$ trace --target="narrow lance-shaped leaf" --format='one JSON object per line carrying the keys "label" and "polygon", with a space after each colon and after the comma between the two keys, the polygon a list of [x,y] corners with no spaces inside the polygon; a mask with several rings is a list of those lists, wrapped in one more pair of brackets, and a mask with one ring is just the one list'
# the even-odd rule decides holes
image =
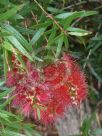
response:
{"label": "narrow lance-shaped leaf", "polygon": [[97,128],[93,133],[95,136],[100,135],[102,135],[102,129],[101,128]]}
{"label": "narrow lance-shaped leaf", "polygon": [[52,7],[48,7],[47,10],[53,13],[59,13],[63,12],[63,9],[59,9]]}
{"label": "narrow lance-shaped leaf", "polygon": [[5,135],[10,136],[25,136],[25,135],[14,131],[10,131],[9,129],[5,130],[4,131],[3,136],[7,136]]}
{"label": "narrow lance-shaped leaf", "polygon": [[8,72],[7,60],[7,52],[4,48],[3,50],[3,54],[4,66],[4,73],[5,79],[6,81],[7,70]]}
{"label": "narrow lance-shaped leaf", "polygon": [[7,24],[5,24],[4,27],[7,31],[8,32],[12,34],[12,35],[16,37],[16,38],[23,46],[24,47],[29,51],[32,52],[32,46],[30,46],[28,42],[16,29],[11,26]]}
{"label": "narrow lance-shaped leaf", "polygon": [[7,41],[4,41],[2,45],[6,50],[13,52],[16,56],[18,60],[21,64],[24,69],[26,70],[26,67],[24,62],[18,51],[14,48],[12,44]]}
{"label": "narrow lance-shaped leaf", "polygon": [[15,98],[13,97],[12,97],[8,99],[1,105],[0,106],[0,110],[3,109],[4,109],[4,107],[8,105],[9,103],[10,105],[10,102]]}
{"label": "narrow lance-shaped leaf", "polygon": [[30,44],[31,46],[35,44],[43,34],[46,28],[42,28],[38,30],[33,37],[30,42]]}
{"label": "narrow lance-shaped leaf", "polygon": [[32,61],[33,61],[33,59],[29,52],[25,49],[17,39],[13,36],[10,36],[6,38],[13,44],[14,48],[15,47],[24,55]]}
{"label": "narrow lance-shaped leaf", "polygon": [[94,111],[91,116],[92,117],[86,118],[83,122],[83,124],[81,130],[83,131],[83,135],[86,136],[88,136],[89,132],[93,119],[95,119],[96,118],[95,113]]}
{"label": "narrow lance-shaped leaf", "polygon": [[89,31],[78,28],[72,27],[68,27],[67,30],[69,31],[68,34],[76,36],[86,36],[87,35],[92,33],[90,32]]}
{"label": "narrow lance-shaped leaf", "polygon": [[0,112],[0,120],[2,120],[2,119],[8,122],[8,123],[12,123],[11,122],[8,115],[4,113]]}
{"label": "narrow lance-shaped leaf", "polygon": [[27,70],[26,65],[22,58],[18,53],[16,56],[19,62],[20,62],[23,69]]}
{"label": "narrow lance-shaped leaf", "polygon": [[80,12],[75,11],[77,12],[72,12],[64,13],[57,15],[56,18],[61,19],[60,24],[61,22],[61,26],[62,24],[65,30],[68,26],[71,26],[69,25],[73,22],[72,21],[78,18],[81,18],[89,16],[94,15],[98,13],[97,11],[78,11]]}
{"label": "narrow lance-shaped leaf", "polygon": [[48,42],[49,42],[54,39],[56,35],[57,27],[55,25],[54,28],[53,28],[48,40]]}
{"label": "narrow lance-shaped leaf", "polygon": [[40,121],[41,115],[40,114],[40,110],[38,106],[36,109],[37,111],[38,118]]}
{"label": "narrow lance-shaped leaf", "polygon": [[56,56],[56,58],[60,55],[63,43],[64,38],[63,34],[58,40],[58,44],[55,56]]}
{"label": "narrow lance-shaped leaf", "polygon": [[18,29],[17,30],[25,35],[31,34],[32,36],[34,34],[34,30],[20,26],[16,26],[14,27]]}
{"label": "narrow lance-shaped leaf", "polygon": [[68,51],[69,45],[69,40],[67,36],[65,34],[64,36],[64,43],[66,51]]}
{"label": "narrow lance-shaped leaf", "polygon": [[9,0],[1,0],[0,3],[1,4],[5,5],[9,4]]}
{"label": "narrow lance-shaped leaf", "polygon": [[5,81],[4,80],[0,80],[0,87],[4,85]]}
{"label": "narrow lance-shaped leaf", "polygon": [[68,12],[66,13],[62,13],[56,16],[55,17],[59,19],[64,19],[68,17],[69,17],[75,13],[77,12]]}
{"label": "narrow lance-shaped leaf", "polygon": [[95,14],[99,14],[98,13],[97,11],[78,11],[80,12],[76,11],[74,12],[68,12],[62,13],[56,16],[56,18],[60,19],[64,19],[72,16],[74,20],[75,19],[78,17],[85,17],[90,16]]}
{"label": "narrow lance-shaped leaf", "polygon": [[12,45],[12,44],[5,40],[2,44],[2,47],[9,51],[14,52],[14,53],[17,52]]}
{"label": "narrow lance-shaped leaf", "polygon": [[53,39],[50,40],[47,45],[47,48],[51,47],[49,46],[51,45],[55,42],[62,37],[63,34],[61,34],[59,35]]}
{"label": "narrow lance-shaped leaf", "polygon": [[42,23],[42,22],[35,25],[33,25],[32,24],[31,29],[39,29],[44,28],[49,26],[54,22],[52,20],[48,20],[46,21]]}
{"label": "narrow lance-shaped leaf", "polygon": [[8,10],[4,13],[0,14],[0,22],[1,22],[8,19],[17,13],[17,11],[21,9],[23,7],[21,6],[14,6],[14,7]]}
{"label": "narrow lance-shaped leaf", "polygon": [[[0,99],[4,99],[2,98],[4,97],[12,91],[10,89],[6,89],[6,90],[0,93]],[[0,89],[1,91],[2,89],[3,88]]]}
{"label": "narrow lance-shaped leaf", "polygon": [[1,27],[0,28],[0,35],[1,37],[10,36],[11,34]]}

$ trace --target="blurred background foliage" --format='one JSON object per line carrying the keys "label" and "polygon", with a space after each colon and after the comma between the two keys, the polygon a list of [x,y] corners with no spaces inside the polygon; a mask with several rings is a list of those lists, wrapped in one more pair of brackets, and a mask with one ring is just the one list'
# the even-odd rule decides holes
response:
{"label": "blurred background foliage", "polygon": [[[30,61],[35,62],[39,67],[43,62],[48,63],[57,59],[61,56],[63,52],[67,52],[74,56],[81,65],[83,70],[85,71],[88,82],[89,87],[89,91],[88,100],[90,104],[91,109],[99,124],[99,128],[92,133],[90,135],[94,136],[95,135],[102,134],[102,108],[102,47],[102,1],[100,0],[54,0],[0,0],[0,136],[7,136],[37,136],[41,135],[36,130],[36,125],[23,121],[25,120],[22,116],[13,114],[10,109],[10,103],[11,99],[8,99],[9,94],[12,90],[5,87],[5,82],[7,71],[12,67],[11,58],[13,52],[22,65],[23,68],[26,68],[22,59],[22,55],[25,55]],[[82,130],[83,132],[83,136],[89,136],[89,134],[92,120],[96,119],[92,115],[91,119],[89,118],[83,122]]]}

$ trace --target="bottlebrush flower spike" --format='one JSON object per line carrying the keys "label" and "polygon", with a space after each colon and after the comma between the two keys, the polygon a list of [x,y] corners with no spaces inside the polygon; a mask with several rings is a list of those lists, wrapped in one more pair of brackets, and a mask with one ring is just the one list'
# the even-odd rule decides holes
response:
{"label": "bottlebrush flower spike", "polygon": [[[18,62],[14,65],[14,69],[17,71],[13,70],[9,72],[8,71],[7,80],[7,85],[10,87],[14,87],[15,88],[12,94],[14,97],[12,104],[14,107],[18,107],[24,115],[25,116],[30,117],[28,116],[32,116],[37,120],[39,116],[37,116],[37,111],[38,107],[40,111],[40,120],[43,124],[50,124],[54,122],[59,117],[63,117],[63,113],[64,113],[66,108],[73,104],[77,106],[78,105],[86,98],[87,94],[87,85],[84,74],[81,70],[78,65],[73,58],[69,55],[64,54],[62,58],[57,61],[53,64],[50,64],[42,69],[41,71],[43,71],[42,73],[38,71],[36,67],[31,64],[27,59],[28,58],[22,57],[25,62],[27,69],[28,72],[19,70],[19,62]],[[13,58],[14,62],[15,58]]]}
{"label": "bottlebrush flower spike", "polygon": [[79,66],[78,65],[72,57],[68,55],[64,55],[63,59],[66,61],[67,61],[69,67],[70,64],[70,66],[71,72],[69,76],[68,75],[68,80],[67,84],[68,82],[69,92],[70,96],[72,100],[72,103],[77,105],[81,103],[80,102],[86,98],[87,94],[87,87],[88,89],[85,77],[83,72],[81,71]]}
{"label": "bottlebrush flower spike", "polygon": [[41,121],[45,123],[43,124],[50,124],[48,123],[52,124],[55,120],[56,121],[57,118],[63,116],[63,113],[65,109],[63,108],[65,108],[64,105],[61,105],[55,101],[53,101],[48,105],[47,110],[43,110],[41,113]]}
{"label": "bottlebrush flower spike", "polygon": [[31,103],[29,102],[23,106],[21,110],[23,111],[21,112],[25,115],[23,116],[29,117],[31,113],[32,109]]}
{"label": "bottlebrush flower spike", "polygon": [[8,87],[12,87],[17,84],[18,80],[20,80],[21,76],[18,72],[17,74],[17,71],[13,70],[11,72],[10,70],[7,74],[7,79],[6,84]]}

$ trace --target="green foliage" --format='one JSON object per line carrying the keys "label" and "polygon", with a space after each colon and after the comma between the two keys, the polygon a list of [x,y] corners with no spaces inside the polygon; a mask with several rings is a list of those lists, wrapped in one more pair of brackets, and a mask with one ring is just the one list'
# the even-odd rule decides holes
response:
{"label": "green foliage", "polygon": [[[30,61],[35,62],[40,64],[41,62],[58,59],[62,54],[64,52],[69,52],[75,57],[79,59],[81,64],[86,72],[86,75],[88,75],[89,88],[90,90],[89,96],[95,103],[94,107],[97,107],[97,102],[101,101],[102,93],[100,93],[101,88],[95,87],[93,83],[97,84],[102,83],[102,67],[101,69],[102,55],[101,51],[102,49],[102,30],[101,32],[102,24],[102,19],[100,14],[98,14],[98,10],[91,8],[86,11],[79,5],[83,5],[83,1],[81,1],[75,5],[75,3],[69,2],[69,3],[65,0],[57,0],[59,1],[51,0],[30,0],[1,0],[0,3],[0,78],[1,76],[0,85],[0,136],[13,136],[11,135],[19,136],[32,136],[32,134],[39,136],[39,133],[35,130],[35,126],[31,124],[25,123],[23,121],[23,117],[14,114],[7,110],[9,104],[12,99],[3,99],[10,94],[12,90],[5,87],[5,81],[7,72],[12,64],[11,63],[11,58],[13,52],[24,69],[26,69],[25,64],[22,59],[22,55],[26,56]],[[87,119],[83,122],[82,131],[85,136],[89,136],[91,124],[93,117]],[[93,136],[95,135],[102,134],[102,130],[99,128],[92,133]],[[37,108],[38,117],[40,118],[39,108]],[[66,7],[64,7],[70,3],[73,4]],[[68,10],[71,6],[72,10]],[[92,24],[92,26],[89,25]]]}

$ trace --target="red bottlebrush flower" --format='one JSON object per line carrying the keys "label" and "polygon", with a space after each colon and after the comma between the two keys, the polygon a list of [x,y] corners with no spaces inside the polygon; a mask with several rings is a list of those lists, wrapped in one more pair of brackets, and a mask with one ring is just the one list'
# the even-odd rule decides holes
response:
{"label": "red bottlebrush flower", "polygon": [[51,97],[49,93],[50,92],[40,92],[40,93],[36,95],[36,97],[40,103],[45,104],[45,105],[49,103],[51,99]]}
{"label": "red bottlebrush flower", "polygon": [[73,73],[69,76],[68,80],[69,80],[71,84],[70,89],[70,94],[72,95],[71,98],[72,96],[72,100],[73,98],[75,102],[76,100],[76,104],[78,104],[83,100],[86,98],[87,94],[87,84],[86,83],[84,74],[80,71],[81,70],[77,68],[77,70],[76,68],[74,72],[73,70]]}
{"label": "red bottlebrush flower", "polygon": [[45,125],[50,124],[51,124],[55,121],[56,117],[57,116],[53,113],[51,113],[51,111],[49,109],[45,111],[41,111],[41,122],[45,124]]}
{"label": "red bottlebrush flower", "polygon": [[88,89],[85,77],[83,73],[80,69],[78,65],[71,56],[67,55],[65,55],[64,58],[65,62],[66,60],[68,64],[69,63],[71,71],[71,73],[68,77],[67,87],[68,85],[69,87],[69,93],[72,100],[72,103],[77,105],[78,104],[83,100],[86,98],[87,94],[87,87]]}
{"label": "red bottlebrush flower", "polygon": [[32,71],[33,69],[33,67],[31,63],[29,62],[31,61],[27,61],[26,63],[27,69],[28,71]]}
{"label": "red bottlebrush flower", "polygon": [[65,62],[61,61],[63,62],[59,62],[57,66],[57,71],[58,71],[61,76],[62,74],[62,76],[66,74],[66,70],[67,71]]}
{"label": "red bottlebrush flower", "polygon": [[66,106],[66,107],[70,105],[71,103],[71,101],[70,96],[68,90],[69,92],[69,88],[65,85],[64,85],[62,86],[61,86],[55,90],[54,91],[54,97],[57,103],[61,102],[60,103],[60,104]]}
{"label": "red bottlebrush flower", "polygon": [[55,101],[53,101],[48,105],[47,109],[42,111],[41,114],[41,122],[45,124],[45,125],[50,124],[54,123],[53,122],[57,120],[57,118],[63,116],[64,110],[65,112],[65,107],[62,105],[61,105]]}
{"label": "red bottlebrush flower", "polygon": [[32,84],[32,86],[37,86],[39,83],[40,79],[40,75],[38,71],[34,69],[34,70],[29,71],[27,75],[27,82],[30,84]]}
{"label": "red bottlebrush flower", "polygon": [[52,64],[54,65],[50,65],[44,68],[44,74],[45,80],[50,82],[57,79],[55,78],[58,77],[58,73],[59,74],[57,70],[56,65]]}
{"label": "red bottlebrush flower", "polygon": [[6,86],[7,85],[9,87],[11,87],[17,84],[18,81],[21,77],[21,75],[15,71],[13,70],[14,71],[9,71],[7,74]]}
{"label": "red bottlebrush flower", "polygon": [[23,106],[21,110],[22,110],[22,114],[27,117],[29,117],[32,111],[32,107],[30,102],[27,103]]}
{"label": "red bottlebrush flower", "polygon": [[64,63],[60,61],[59,61],[57,62],[55,63],[57,64],[50,65],[44,68],[44,73],[45,81],[50,83],[51,84],[53,85],[50,87],[56,88],[58,84],[58,87],[60,83],[64,81],[62,80],[65,79],[66,75],[66,67],[65,63]]}
{"label": "red bottlebrush flower", "polygon": [[39,81],[40,79],[40,78],[39,74],[37,70],[33,70],[28,73],[28,77],[27,78],[31,80]]}
{"label": "red bottlebrush flower", "polygon": [[43,124],[50,124],[54,122],[58,117],[62,117],[64,112],[66,108],[72,104],[78,105],[81,101],[85,99],[87,95],[87,86],[84,74],[83,73],[80,69],[78,65],[73,58],[69,55],[64,55],[63,57],[56,62],[56,64],[52,64],[47,66],[42,69],[43,73],[39,72],[27,59],[28,58],[24,58],[24,61],[27,67],[27,72],[18,70],[18,62],[17,65],[14,65],[14,70],[16,67],[16,71],[12,70],[13,71],[8,72],[7,80],[7,84],[10,88],[11,87],[15,86],[15,90],[13,91],[12,96],[14,96],[14,98],[12,102],[12,105],[21,109],[21,111],[24,115],[25,116],[29,117],[29,116],[33,115],[35,119],[38,119],[37,112],[37,108],[40,108],[41,119],[40,119]]}

